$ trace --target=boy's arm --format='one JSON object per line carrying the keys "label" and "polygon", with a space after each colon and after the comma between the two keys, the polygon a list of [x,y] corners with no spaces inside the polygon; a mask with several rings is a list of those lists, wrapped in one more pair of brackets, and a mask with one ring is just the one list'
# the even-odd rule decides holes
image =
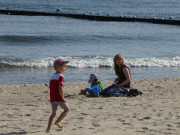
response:
{"label": "boy's arm", "polygon": [[59,85],[59,92],[60,96],[64,103],[65,101],[66,103],[66,99],[64,97],[64,89],[62,85]]}
{"label": "boy's arm", "polygon": [[103,85],[101,81],[100,80],[100,85],[102,91],[103,89]]}
{"label": "boy's arm", "polygon": [[100,80],[99,85],[100,93],[103,89],[103,86],[101,81]]}
{"label": "boy's arm", "polygon": [[102,90],[100,86],[99,87],[99,92],[103,91]]}

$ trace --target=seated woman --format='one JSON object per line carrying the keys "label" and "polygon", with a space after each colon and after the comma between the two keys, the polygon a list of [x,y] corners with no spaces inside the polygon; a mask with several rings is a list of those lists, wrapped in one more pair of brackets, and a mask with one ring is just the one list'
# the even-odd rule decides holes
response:
{"label": "seated woman", "polygon": [[117,77],[114,82],[113,85],[117,86],[121,86],[126,88],[130,88],[131,78],[130,72],[129,68],[125,65],[125,61],[123,56],[121,54],[117,54],[114,58],[114,70]]}
{"label": "seated woman", "polygon": [[136,89],[130,89],[131,80],[131,76],[129,68],[125,65],[125,61],[123,56],[121,54],[117,54],[116,56],[115,54],[114,61],[114,70],[117,77],[115,80],[112,85],[104,89],[102,93],[103,96],[135,96],[139,94],[142,94],[142,91],[141,93]]}

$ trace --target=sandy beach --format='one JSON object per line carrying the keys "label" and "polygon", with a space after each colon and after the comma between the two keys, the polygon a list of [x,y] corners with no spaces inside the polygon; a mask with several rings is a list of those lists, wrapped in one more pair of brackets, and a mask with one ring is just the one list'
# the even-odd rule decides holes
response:
{"label": "sandy beach", "polygon": [[[61,134],[66,135],[91,135],[93,134],[100,135],[164,135],[169,134],[176,135],[180,134],[180,77],[177,78],[146,79],[136,79],[132,80],[132,87],[137,89],[143,92],[143,95],[135,97],[128,97],[88,98],[82,95],[78,95],[81,89],[84,89],[90,85],[86,82],[69,82],[65,83],[65,94],[67,101],[70,106],[71,110],[67,117],[62,122],[64,129],[61,131],[56,131],[57,128],[54,124],[50,133],[44,133],[47,126],[48,119],[51,113],[51,107],[49,101],[49,91],[48,84],[26,84],[0,85],[0,135],[16,135],[20,134],[45,135],[57,135]],[[104,88],[110,85],[113,81],[107,80],[102,81]],[[60,108],[58,114],[62,111]]]}

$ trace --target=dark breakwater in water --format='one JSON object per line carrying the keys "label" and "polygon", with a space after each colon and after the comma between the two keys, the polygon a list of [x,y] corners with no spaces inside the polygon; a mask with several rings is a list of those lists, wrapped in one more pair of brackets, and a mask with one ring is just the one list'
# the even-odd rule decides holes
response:
{"label": "dark breakwater in water", "polygon": [[13,10],[0,10],[0,14],[15,15],[19,15],[36,16],[58,16],[69,17],[79,19],[93,20],[98,21],[110,21],[127,22],[144,22],[157,24],[161,24],[176,25],[180,25],[180,20],[175,20],[159,19],[153,19],[143,18],[129,17],[107,16],[90,15],[82,14],[78,14],[64,13],[42,12],[33,11]]}

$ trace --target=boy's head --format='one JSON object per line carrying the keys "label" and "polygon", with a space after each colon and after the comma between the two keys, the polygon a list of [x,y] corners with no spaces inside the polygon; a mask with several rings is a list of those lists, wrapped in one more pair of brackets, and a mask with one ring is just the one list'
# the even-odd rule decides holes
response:
{"label": "boy's head", "polygon": [[92,73],[91,75],[90,73],[90,77],[88,81],[90,83],[95,83],[100,80],[99,79],[99,78],[96,73]]}
{"label": "boy's head", "polygon": [[58,60],[55,60],[53,65],[55,70],[56,70],[56,72],[64,73],[64,72],[66,69],[66,64],[70,61],[66,61],[61,59],[56,59]]}

